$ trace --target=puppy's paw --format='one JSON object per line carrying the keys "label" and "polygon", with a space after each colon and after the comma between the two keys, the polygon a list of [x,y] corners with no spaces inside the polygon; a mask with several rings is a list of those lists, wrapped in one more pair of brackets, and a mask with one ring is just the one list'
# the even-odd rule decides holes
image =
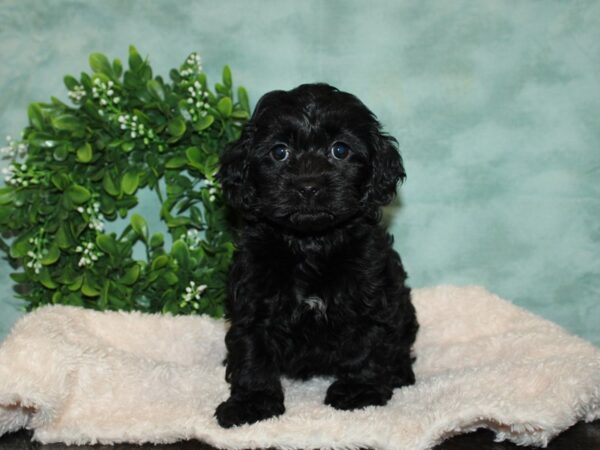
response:
{"label": "puppy's paw", "polygon": [[350,410],[362,408],[375,405],[381,406],[386,404],[393,394],[393,390],[386,386],[377,386],[369,384],[340,380],[336,380],[328,389],[324,403],[340,410]]}
{"label": "puppy's paw", "polygon": [[242,398],[237,398],[231,397],[216,408],[215,416],[219,424],[225,428],[243,424],[251,424],[265,419],[283,414],[285,411],[285,407],[281,398],[274,398],[272,394],[261,392],[248,394]]}

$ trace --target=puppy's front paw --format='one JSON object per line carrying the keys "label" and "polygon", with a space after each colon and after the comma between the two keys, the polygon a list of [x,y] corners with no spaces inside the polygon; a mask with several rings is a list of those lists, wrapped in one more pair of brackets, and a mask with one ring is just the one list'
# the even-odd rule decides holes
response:
{"label": "puppy's front paw", "polygon": [[385,405],[390,398],[392,397],[393,393],[392,389],[386,386],[378,386],[362,383],[341,380],[337,380],[328,388],[325,400],[325,404],[329,405],[337,409],[346,410],[359,409],[367,406],[378,405]]}
{"label": "puppy's front paw", "polygon": [[276,398],[271,394],[262,392],[258,392],[247,395],[242,398],[237,398],[231,397],[217,407],[215,414],[219,424],[225,428],[243,424],[251,424],[265,419],[283,414],[285,409],[282,399]]}

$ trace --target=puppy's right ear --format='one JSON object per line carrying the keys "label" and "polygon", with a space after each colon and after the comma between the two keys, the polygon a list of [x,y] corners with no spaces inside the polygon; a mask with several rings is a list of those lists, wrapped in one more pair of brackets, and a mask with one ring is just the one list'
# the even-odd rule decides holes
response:
{"label": "puppy's right ear", "polygon": [[249,156],[252,148],[257,120],[268,109],[267,105],[282,95],[286,95],[285,91],[278,90],[266,93],[259,99],[250,118],[244,127],[238,140],[228,145],[223,152],[220,159],[220,169],[216,176],[222,186],[225,202],[235,209],[244,211],[248,214],[252,212],[255,190],[249,178]]}
{"label": "puppy's right ear", "polygon": [[248,178],[248,155],[250,150],[251,140],[250,123],[248,123],[242,132],[240,138],[236,141],[227,145],[220,159],[220,168],[216,176],[222,187],[224,198],[226,203],[235,209],[242,210],[247,210],[250,206],[253,193],[253,188],[249,185]]}

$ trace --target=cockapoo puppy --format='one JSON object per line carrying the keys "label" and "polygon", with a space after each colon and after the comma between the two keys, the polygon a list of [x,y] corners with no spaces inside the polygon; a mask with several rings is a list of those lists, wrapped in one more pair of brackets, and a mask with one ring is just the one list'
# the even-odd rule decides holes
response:
{"label": "cockapoo puppy", "polygon": [[289,91],[272,91],[261,97],[239,140],[224,150],[218,176],[227,203],[240,213],[236,250],[230,270],[225,314],[231,325],[225,339],[227,348],[226,379],[230,384],[230,398],[218,406],[215,415],[220,425],[226,427],[255,422],[285,413],[284,396],[280,380],[282,376],[305,380],[314,376],[328,376],[334,379],[325,396],[325,403],[337,409],[348,410],[387,403],[396,388],[414,383],[411,350],[418,328],[415,312],[400,257],[392,248],[392,237],[380,226],[381,208],[393,199],[398,182],[404,179],[405,173],[395,139],[383,132],[374,114],[356,97],[326,84],[305,84]]}

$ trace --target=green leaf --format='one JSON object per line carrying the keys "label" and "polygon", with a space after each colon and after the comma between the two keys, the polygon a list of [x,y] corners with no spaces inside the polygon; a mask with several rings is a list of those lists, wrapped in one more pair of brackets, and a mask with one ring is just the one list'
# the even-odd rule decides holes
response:
{"label": "green leaf", "polygon": [[165,168],[170,169],[175,169],[183,167],[187,162],[187,158],[182,155],[178,155],[173,157],[166,161],[165,166]]}
{"label": "green leaf", "polygon": [[158,232],[153,234],[150,240],[150,246],[151,248],[155,248],[162,247],[164,244],[164,237],[162,233]]}
{"label": "green leaf", "polygon": [[51,148],[56,146],[59,142],[51,135],[46,133],[36,131],[29,133],[27,140],[30,144],[46,148]]}
{"label": "green leaf", "polygon": [[142,239],[147,240],[148,234],[148,227],[146,222],[144,218],[137,214],[133,214],[131,218],[131,225],[134,230]]}
{"label": "green leaf", "polygon": [[135,143],[130,141],[126,141],[128,142],[124,142],[121,144],[121,148],[122,148],[124,152],[129,152],[135,148]]}
{"label": "green leaf", "polygon": [[135,283],[138,279],[140,274],[140,266],[137,264],[135,264],[131,266],[119,280],[122,284],[127,285],[131,285]]}
{"label": "green leaf", "polygon": [[110,256],[115,256],[117,253],[117,247],[116,242],[113,236],[102,233],[97,235],[96,240],[97,247],[105,253]]}
{"label": "green leaf", "polygon": [[30,281],[29,278],[26,273],[22,272],[13,272],[15,273],[10,273],[10,278],[17,283],[26,283],[26,282]]}
{"label": "green leaf", "polygon": [[66,266],[60,273],[56,279],[59,283],[68,285],[74,283],[80,276],[77,271],[76,271],[70,266]]}
{"label": "green leaf", "polygon": [[55,236],[56,242],[59,247],[63,249],[67,249],[76,245],[76,242],[73,237],[68,227],[63,223],[61,223],[57,231]]}
{"label": "green leaf", "polygon": [[230,92],[230,89],[227,87],[219,83],[215,83],[215,89],[217,92],[218,93],[225,96],[228,96]]}
{"label": "green leaf", "polygon": [[134,71],[138,71],[144,63],[137,50],[134,46],[130,46],[129,49],[129,58],[128,60],[130,69]]}
{"label": "green leaf", "polygon": [[94,72],[103,74],[107,76],[112,78],[114,74],[110,63],[107,57],[100,53],[92,53],[89,57],[89,62],[90,66]]}
{"label": "green leaf", "polygon": [[58,260],[60,256],[60,252],[59,248],[57,244],[52,244],[48,249],[48,253],[44,255],[40,262],[44,265],[50,265],[54,263]]}
{"label": "green leaf", "polygon": [[44,127],[44,120],[43,113],[40,106],[36,103],[31,103],[28,108],[28,114],[29,120],[32,126],[38,130],[42,131]]}
{"label": "green leaf", "polygon": [[12,187],[5,187],[7,188],[2,188],[0,191],[0,205],[4,205],[12,203],[15,198],[15,192]]}
{"label": "green leaf", "polygon": [[175,292],[174,289],[170,288],[165,291],[161,297],[161,301],[163,302],[162,310],[161,310],[163,314],[171,313],[176,315],[179,310]]}
{"label": "green leaf", "polygon": [[128,195],[132,195],[137,189],[139,185],[139,177],[137,171],[133,170],[126,171],[121,180],[121,190]]}
{"label": "green leaf", "polygon": [[110,281],[111,280],[105,279],[103,283],[100,295],[99,306],[101,309],[105,309],[107,307],[109,299]]}
{"label": "green leaf", "polygon": [[4,205],[0,205],[0,223],[5,224],[9,221],[12,214],[14,210],[12,207]]}
{"label": "green leaf", "polygon": [[121,74],[122,74],[123,68],[121,61],[117,58],[116,57],[113,61],[112,70],[113,68],[113,73],[115,78],[120,78]]}
{"label": "green leaf", "polygon": [[158,100],[163,101],[164,101],[165,97],[165,95],[163,87],[161,83],[154,79],[153,80],[149,80],[146,85],[148,90],[152,96]]}
{"label": "green leaf", "polygon": [[163,254],[158,256],[152,261],[151,266],[151,270],[154,271],[166,266],[169,262],[170,259],[169,256]]}
{"label": "green leaf", "polygon": [[84,304],[82,297],[79,293],[73,292],[66,296],[66,297],[63,302],[65,304],[73,306],[83,306]]}
{"label": "green leaf", "polygon": [[76,153],[78,161],[85,163],[89,163],[92,159],[93,154],[91,145],[89,143],[85,143],[85,144],[78,148]]}
{"label": "green leaf", "polygon": [[186,129],[186,125],[184,120],[181,116],[177,116],[169,121],[168,126],[168,130],[171,135],[175,137],[181,137],[185,133]]}
{"label": "green leaf", "polygon": [[75,184],[70,186],[66,189],[65,193],[72,202],[76,204],[83,204],[91,198],[91,194],[89,190],[84,187],[80,185]]}
{"label": "green leaf", "polygon": [[248,119],[249,115],[248,114],[245,110],[234,110],[232,113],[231,117],[238,119]]}
{"label": "green leaf", "polygon": [[67,75],[63,78],[64,83],[68,90],[72,90],[79,85],[79,83],[73,76]]}
{"label": "green leaf", "polygon": [[62,114],[60,115],[51,117],[51,122],[53,127],[58,130],[77,130],[83,128],[83,125],[78,118],[72,115],[68,114]]}
{"label": "green leaf", "polygon": [[178,278],[176,274],[172,271],[168,271],[163,274],[162,275],[161,277],[167,284],[172,285],[176,284],[178,282]]}
{"label": "green leaf", "polygon": [[103,178],[102,183],[102,185],[105,191],[110,195],[116,197],[120,195],[121,193],[120,189],[117,186],[108,171],[106,171]]}
{"label": "green leaf", "polygon": [[195,122],[193,126],[196,131],[200,132],[206,129],[211,126],[214,121],[214,117],[210,115],[206,115],[206,116],[200,118]]}
{"label": "green leaf", "polygon": [[240,86],[239,88],[238,86],[238,100],[240,104],[241,107],[250,114],[250,108],[248,96],[247,92],[245,88]]}
{"label": "green leaf", "polygon": [[172,246],[171,253],[178,262],[181,268],[186,271],[189,269],[189,265],[190,257],[188,248],[186,243],[181,240],[176,240]]}
{"label": "green leaf", "polygon": [[73,292],[78,291],[80,290],[83,283],[83,276],[78,276],[68,285],[68,289]]}
{"label": "green leaf", "polygon": [[197,147],[188,147],[185,152],[187,157],[188,161],[192,163],[196,163],[200,164],[204,162],[204,158],[205,158],[202,151]]}
{"label": "green leaf", "polygon": [[83,283],[81,287],[81,292],[86,296],[91,297],[95,297],[100,295],[100,291],[98,286],[95,280],[91,279],[89,273],[86,273],[83,278]]}
{"label": "green leaf", "polygon": [[231,71],[228,65],[225,65],[223,69],[223,76],[222,76],[224,84],[228,87],[231,88],[232,84],[232,80]]}
{"label": "green leaf", "polygon": [[232,101],[230,97],[222,97],[217,104],[217,109],[224,117],[228,117],[231,115],[233,107]]}
{"label": "green leaf", "polygon": [[58,190],[62,191],[67,187],[70,182],[69,178],[68,177],[65,173],[61,172],[57,173],[54,173],[51,177],[51,179],[50,179],[53,184]]}
{"label": "green leaf", "polygon": [[57,161],[61,162],[64,161],[68,158],[70,147],[68,144],[64,144],[56,147],[53,152],[53,158]]}
{"label": "green leaf", "polygon": [[41,282],[43,286],[49,289],[54,289],[59,286],[58,285],[54,280],[52,280],[50,273],[47,268],[42,268],[42,269],[38,275],[38,278],[40,282]]}
{"label": "green leaf", "polygon": [[22,235],[13,242],[10,249],[10,256],[13,258],[20,258],[24,257],[27,253],[32,248],[29,242],[30,237],[31,239],[32,233],[27,233]]}

